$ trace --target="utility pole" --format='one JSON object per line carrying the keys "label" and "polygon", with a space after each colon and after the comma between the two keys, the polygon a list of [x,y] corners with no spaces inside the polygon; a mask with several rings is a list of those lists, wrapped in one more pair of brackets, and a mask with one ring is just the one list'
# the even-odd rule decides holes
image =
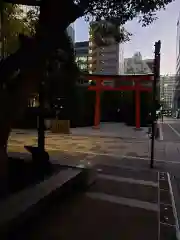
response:
{"label": "utility pole", "polygon": [[152,118],[152,131],[151,148],[151,155],[150,168],[153,168],[154,166],[154,151],[155,135],[157,130],[156,127],[157,126],[156,113],[157,92],[157,82],[159,81],[160,75],[160,56],[161,42],[159,39],[159,41],[155,43],[155,50],[154,67],[154,75],[153,88],[152,105],[152,114],[151,112]]}

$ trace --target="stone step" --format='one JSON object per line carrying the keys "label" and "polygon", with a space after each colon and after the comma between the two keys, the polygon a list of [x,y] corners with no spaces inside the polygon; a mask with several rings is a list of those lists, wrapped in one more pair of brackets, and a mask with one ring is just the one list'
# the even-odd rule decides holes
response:
{"label": "stone step", "polygon": [[[159,240],[163,240],[176,239],[176,229],[174,215],[171,202],[169,196],[170,192],[167,184],[168,178],[168,173],[149,171],[140,171],[129,169],[113,168],[109,168],[103,165],[96,166],[98,170],[101,168],[94,183],[88,181],[89,187],[85,193],[74,195],[74,198],[61,202],[57,198],[55,204],[48,205],[49,210],[41,215],[30,225],[26,224],[19,232],[14,235],[14,239],[25,239],[29,240],[38,239],[61,239],[65,240],[74,239],[96,239],[100,240],[109,239],[115,240],[120,239],[136,240],[143,239],[150,240],[154,239]],[[82,167],[82,172],[77,174],[78,180],[73,187],[77,189],[77,186],[83,186],[83,190],[86,184],[79,184],[90,179],[93,175],[89,169]],[[69,192],[68,183],[65,187],[65,192]],[[81,170],[74,168],[73,171]]]}
{"label": "stone step", "polygon": [[73,194],[83,190],[90,184],[94,181],[94,174],[91,175],[91,169],[70,167],[70,166],[65,169],[64,165],[64,169],[42,181],[28,188],[11,195],[5,199],[0,201],[0,239],[7,239],[7,234],[14,234],[21,226],[24,222],[35,219],[45,208],[49,208],[54,201],[62,201]]}

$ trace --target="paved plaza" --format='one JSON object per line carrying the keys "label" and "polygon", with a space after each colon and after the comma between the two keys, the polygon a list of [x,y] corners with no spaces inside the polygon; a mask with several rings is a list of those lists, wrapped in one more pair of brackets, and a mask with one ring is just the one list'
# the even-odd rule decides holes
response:
{"label": "paved plaza", "polygon": [[[24,237],[27,239],[27,232],[30,240],[39,234],[40,239],[45,237],[57,239],[56,237],[66,239],[71,239],[71,232],[78,234],[89,234],[84,237],[88,239],[96,238],[94,233],[99,230],[99,239],[102,239],[109,234],[110,239],[117,239],[117,236],[127,239],[151,239],[164,240],[175,239],[178,232],[178,225],[177,216],[180,212],[179,195],[180,180],[179,176],[180,170],[180,121],[171,119],[165,119],[163,123],[159,123],[161,135],[159,139],[155,141],[155,149],[154,170],[150,169],[151,141],[148,137],[146,127],[140,131],[136,131],[133,127],[128,127],[122,124],[103,124],[101,130],[93,130],[89,128],[73,129],[69,135],[46,133],[46,141],[45,146],[50,155],[52,161],[63,164],[79,166],[89,165],[94,167],[99,171],[97,182],[85,194],[72,204],[67,206],[67,218],[65,209],[65,215],[61,216],[62,209],[59,204],[54,213],[54,209],[43,218],[52,220],[52,224],[47,220],[41,220],[40,224],[36,223],[33,229],[28,230]],[[23,145],[37,145],[37,131],[20,130],[14,129],[11,134],[8,149],[10,155],[28,155]],[[78,224],[83,224],[84,220],[88,215],[88,221],[82,232],[76,224],[78,218]],[[57,222],[61,222],[63,226],[60,231],[56,226]],[[96,226],[94,224],[94,217],[102,224]],[[132,231],[128,230],[127,226],[131,226]],[[43,228],[48,228],[42,235]],[[90,230],[90,226],[93,226],[94,232]],[[105,216],[109,216],[110,222]],[[153,228],[153,232],[148,230]],[[107,209],[105,213],[103,209]]]}
{"label": "paved plaza", "polygon": [[[107,125],[103,124],[100,130],[95,130],[91,128],[82,128],[72,129],[72,133],[68,135],[58,134],[53,134],[47,131],[45,144],[48,151],[74,153],[85,154],[114,157],[118,158],[127,157],[136,159],[140,159],[149,160],[151,155],[151,142],[147,134],[147,128],[143,128],[141,131],[137,131],[132,127],[126,126],[120,123],[112,124],[107,123]],[[161,138],[155,141],[155,159],[160,162],[172,162],[178,163],[180,156],[180,133],[179,136],[169,127],[169,123],[164,122],[164,123],[160,125],[161,131]],[[24,145],[37,145],[37,132],[29,130],[13,130],[10,137],[9,142],[9,151],[24,151]]]}

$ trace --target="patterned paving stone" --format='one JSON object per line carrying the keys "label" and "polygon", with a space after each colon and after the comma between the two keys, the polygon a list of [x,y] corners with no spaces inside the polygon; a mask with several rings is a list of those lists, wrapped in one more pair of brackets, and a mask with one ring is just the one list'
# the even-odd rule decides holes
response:
{"label": "patterned paving stone", "polygon": [[[98,137],[98,136],[94,137],[80,136],[65,135],[53,134],[48,133],[45,141],[46,143],[46,149],[50,150],[55,149],[53,150],[68,151],[77,151],[94,152],[94,154],[112,154],[126,156],[138,157],[145,158],[149,158],[150,154],[150,142],[141,139],[141,142],[138,142],[131,139],[126,140],[126,139]],[[16,134],[15,131],[10,135],[9,145],[24,146],[24,142],[27,145],[37,145],[37,133],[30,132],[26,131],[23,132],[21,129],[20,133]],[[168,143],[164,142],[160,142],[156,141],[155,144],[155,158],[159,160],[170,161],[179,161],[180,151],[175,152],[172,159],[170,152],[170,145],[168,148]],[[178,148],[178,145],[172,147]]]}

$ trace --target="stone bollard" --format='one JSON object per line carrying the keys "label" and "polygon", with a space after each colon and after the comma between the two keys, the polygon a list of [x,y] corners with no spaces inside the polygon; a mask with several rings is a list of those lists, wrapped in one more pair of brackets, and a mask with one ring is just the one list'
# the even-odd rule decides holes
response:
{"label": "stone bollard", "polygon": [[158,124],[156,124],[155,131],[155,139],[159,139],[160,135],[160,132]]}
{"label": "stone bollard", "polygon": [[51,124],[52,124],[50,119],[45,119],[45,126],[46,130],[50,130],[51,128]]}

